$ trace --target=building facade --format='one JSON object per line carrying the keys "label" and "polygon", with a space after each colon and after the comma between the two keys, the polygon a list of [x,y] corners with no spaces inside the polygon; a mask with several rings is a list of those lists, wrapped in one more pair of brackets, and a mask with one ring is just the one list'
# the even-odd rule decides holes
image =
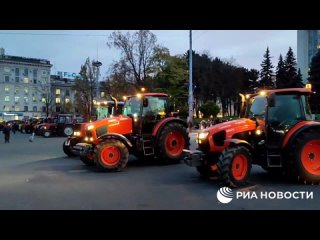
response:
{"label": "building facade", "polygon": [[49,60],[6,55],[4,49],[0,47],[0,121],[17,120],[27,119],[33,117],[40,117],[46,115],[46,102],[50,94],[50,71],[52,66]]}
{"label": "building facade", "polygon": [[51,109],[52,115],[55,115],[61,113],[69,113],[78,114],[76,113],[75,104],[75,90],[73,90],[73,86],[75,85],[75,79],[71,78],[64,78],[60,75],[51,75],[50,80],[51,78]]}
{"label": "building facade", "polygon": [[305,84],[308,80],[308,73],[312,58],[317,52],[320,47],[320,30],[298,30],[297,33],[297,60],[298,68],[300,68],[302,75],[302,77]]}

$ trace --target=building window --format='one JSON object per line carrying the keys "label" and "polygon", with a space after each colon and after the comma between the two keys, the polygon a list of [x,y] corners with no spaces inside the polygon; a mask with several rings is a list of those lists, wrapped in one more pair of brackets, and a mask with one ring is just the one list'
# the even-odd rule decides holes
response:
{"label": "building window", "polygon": [[20,80],[20,79],[17,75],[15,78],[15,82],[17,82],[17,84]]}
{"label": "building window", "polygon": [[69,103],[70,101],[69,97],[68,99],[67,97],[65,100],[65,103]]}
{"label": "building window", "polygon": [[19,106],[15,106],[15,111],[20,111],[20,110]]}
{"label": "building window", "polygon": [[34,69],[33,72],[33,78],[36,79],[37,77],[37,69]]}
{"label": "building window", "polygon": [[10,68],[6,67],[4,67],[4,72],[10,73]]}
{"label": "building window", "polygon": [[24,111],[27,112],[28,110],[28,106],[24,106]]}
{"label": "building window", "polygon": [[44,97],[40,100],[44,103],[46,103],[46,99]]}
{"label": "building window", "polygon": [[35,106],[33,106],[33,112],[37,112],[37,107]]}
{"label": "building window", "polygon": [[20,97],[19,96],[15,96],[15,103],[19,103],[19,99]]}
{"label": "building window", "polygon": [[10,87],[9,86],[5,86],[4,90],[5,88],[5,93],[9,93],[10,89]]}
{"label": "building window", "polygon": [[10,111],[10,108],[7,104],[4,109],[4,111]]}
{"label": "building window", "polygon": [[101,92],[100,95],[102,98],[105,97],[105,92]]}
{"label": "building window", "polygon": [[24,93],[27,94],[29,93],[29,90],[26,86],[24,89]]}
{"label": "building window", "polygon": [[56,112],[60,112],[61,108],[60,106],[56,106]]}
{"label": "building window", "polygon": [[36,102],[36,97],[34,95],[32,98],[33,103],[34,102]]}
{"label": "building window", "polygon": [[24,83],[29,83],[29,78],[28,77],[24,77],[23,80]]}
{"label": "building window", "polygon": [[61,102],[60,98],[56,98],[56,101],[54,102],[59,103]]}
{"label": "building window", "polygon": [[41,83],[44,85],[47,84],[47,78],[42,77],[41,79]]}
{"label": "building window", "polygon": [[19,93],[19,87],[15,87],[15,92],[16,94]]}
{"label": "building window", "polygon": [[19,68],[16,68],[15,71],[15,76],[20,76]]}
{"label": "building window", "polygon": [[27,68],[25,68],[24,71],[23,75],[26,77],[28,77],[29,73],[28,75],[29,72]]}
{"label": "building window", "polygon": [[56,95],[60,95],[61,93],[60,89],[56,89]]}
{"label": "building window", "polygon": [[27,103],[28,103],[28,97],[24,97],[24,102]]}
{"label": "building window", "polygon": [[46,70],[45,72],[44,70],[42,73],[43,76],[46,76],[47,74]]}
{"label": "building window", "polygon": [[37,84],[37,79],[34,78],[33,81],[34,84]]}
{"label": "building window", "polygon": [[42,106],[42,112],[46,112],[46,107],[44,106]]}
{"label": "building window", "polygon": [[66,96],[70,96],[70,92],[67,88],[66,92]]}
{"label": "building window", "polygon": [[9,82],[10,81],[10,77],[7,75],[5,75],[4,78],[5,82]]}
{"label": "building window", "polygon": [[5,96],[5,102],[9,102],[10,101],[10,97],[9,96]]}

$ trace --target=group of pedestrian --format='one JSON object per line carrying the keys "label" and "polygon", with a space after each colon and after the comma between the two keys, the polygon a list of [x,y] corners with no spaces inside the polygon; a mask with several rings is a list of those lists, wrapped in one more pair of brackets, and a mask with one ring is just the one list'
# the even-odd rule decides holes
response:
{"label": "group of pedestrian", "polygon": [[[9,122],[1,126],[0,132],[1,130],[4,136],[4,143],[10,143],[10,139],[11,131],[14,135],[17,130],[18,132],[19,126],[17,123],[11,123]],[[31,136],[29,137],[29,141],[32,142],[33,142],[35,134],[34,130],[34,126],[32,124],[30,128]]]}

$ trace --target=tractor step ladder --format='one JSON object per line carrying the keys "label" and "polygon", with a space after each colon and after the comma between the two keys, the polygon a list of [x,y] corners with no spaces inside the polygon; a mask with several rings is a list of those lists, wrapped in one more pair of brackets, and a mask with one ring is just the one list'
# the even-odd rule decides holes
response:
{"label": "tractor step ladder", "polygon": [[154,148],[153,143],[152,136],[147,136],[146,138],[146,136],[142,138],[142,144],[144,155],[154,155]]}
{"label": "tractor step ladder", "polygon": [[282,161],[281,157],[280,148],[278,147],[271,147],[271,146],[267,148],[267,161],[268,167],[272,168],[273,167],[282,167]]}

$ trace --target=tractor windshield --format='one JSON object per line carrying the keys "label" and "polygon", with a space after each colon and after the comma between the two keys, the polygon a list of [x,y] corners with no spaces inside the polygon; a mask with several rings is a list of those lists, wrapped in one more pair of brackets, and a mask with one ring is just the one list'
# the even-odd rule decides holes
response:
{"label": "tractor windshield", "polygon": [[123,114],[127,116],[133,116],[135,114],[139,116],[141,111],[141,106],[142,102],[141,98],[135,97],[131,97],[125,102],[123,110]]}
{"label": "tractor windshield", "polygon": [[249,100],[249,102],[246,115],[249,118],[255,117],[260,119],[264,119],[266,106],[267,104],[267,100],[265,96],[255,96]]}
{"label": "tractor windshield", "polygon": [[99,108],[98,106],[96,110],[97,112],[97,120],[98,120],[110,117],[113,113],[113,106],[99,106]]}

